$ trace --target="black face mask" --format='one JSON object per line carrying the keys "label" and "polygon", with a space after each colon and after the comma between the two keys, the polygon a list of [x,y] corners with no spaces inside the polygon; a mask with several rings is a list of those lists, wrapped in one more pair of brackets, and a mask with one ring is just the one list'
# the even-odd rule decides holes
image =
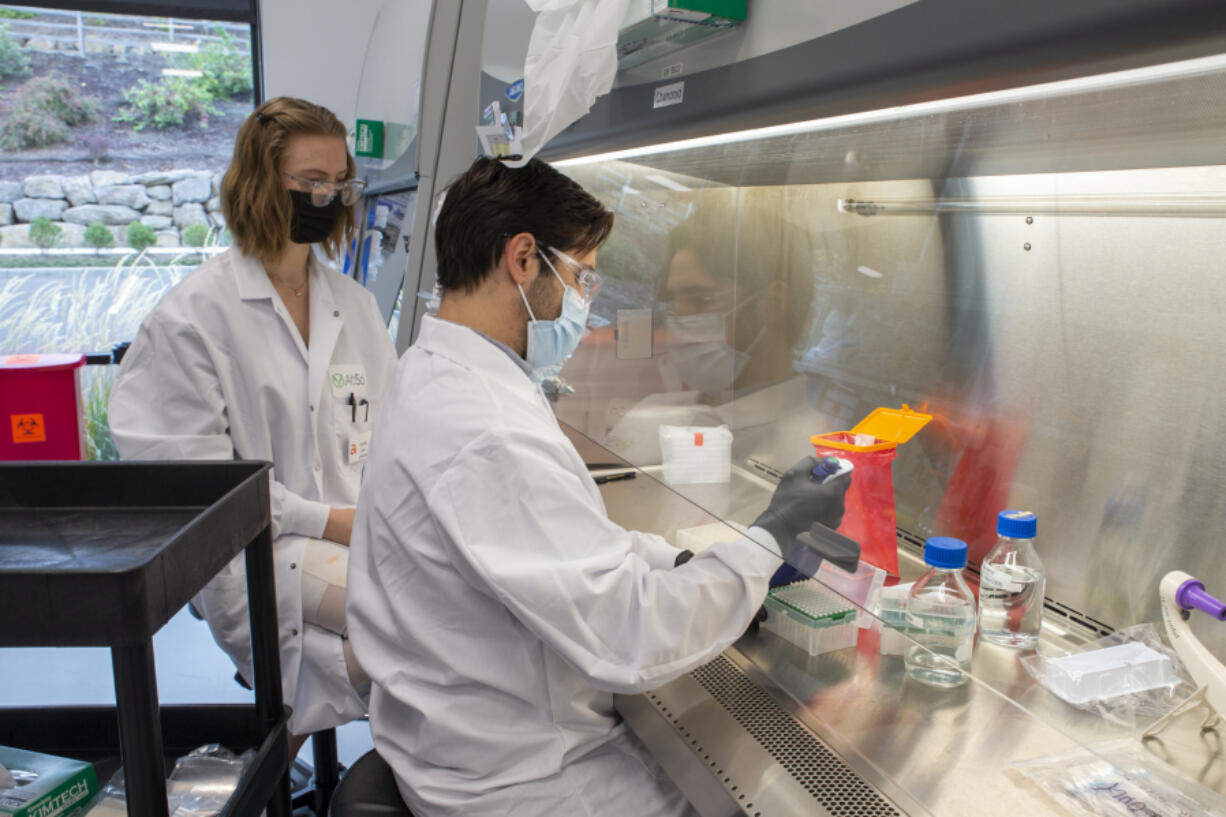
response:
{"label": "black face mask", "polygon": [[292,206],[290,240],[297,244],[310,244],[322,242],[330,236],[344,210],[344,206],[339,195],[335,196],[326,206],[317,206],[311,203],[311,193],[295,190],[290,190]]}

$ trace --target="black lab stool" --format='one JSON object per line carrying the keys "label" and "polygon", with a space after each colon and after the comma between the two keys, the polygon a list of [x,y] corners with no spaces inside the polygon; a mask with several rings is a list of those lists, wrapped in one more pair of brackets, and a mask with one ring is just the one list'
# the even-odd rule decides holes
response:
{"label": "black lab stool", "polygon": [[356,761],[342,777],[339,785],[332,794],[330,817],[414,817],[402,799],[391,768],[375,750],[371,750]]}

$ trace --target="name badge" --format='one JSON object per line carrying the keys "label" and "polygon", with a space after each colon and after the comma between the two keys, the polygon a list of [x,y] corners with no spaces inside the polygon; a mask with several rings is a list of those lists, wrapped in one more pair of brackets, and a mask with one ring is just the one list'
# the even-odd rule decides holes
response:
{"label": "name badge", "polygon": [[327,375],[332,394],[336,398],[346,398],[351,394],[360,399],[365,397],[367,392],[367,382],[365,368],[362,364],[348,364],[329,367]]}
{"label": "name badge", "polygon": [[350,435],[347,447],[348,464],[352,465],[363,462],[367,459],[371,435],[370,431]]}

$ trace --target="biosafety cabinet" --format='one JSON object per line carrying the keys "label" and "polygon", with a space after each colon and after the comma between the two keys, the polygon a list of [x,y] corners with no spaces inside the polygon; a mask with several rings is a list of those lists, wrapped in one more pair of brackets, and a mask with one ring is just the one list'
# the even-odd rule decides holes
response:
{"label": "biosafety cabinet", "polygon": [[[566,367],[556,414],[593,467],[632,467],[637,477],[606,483],[603,494],[613,520],[687,544],[734,537],[764,509],[780,472],[811,452],[810,435],[849,428],[878,406],[908,406],[934,416],[893,461],[901,579],[919,576],[921,543],[930,535],[958,536],[970,544],[970,577],[994,542],[997,511],[1021,507],[1037,513],[1047,579],[1042,650],[1055,654],[1124,628],[1160,620],[1158,581],[1176,568],[1226,592],[1226,403],[1226,5],[1188,0],[1002,3],[954,0],[844,4],[758,0],[740,29],[621,73],[614,90],[542,154],[616,212],[616,230],[597,258],[602,282],[586,339]],[[1031,679],[1016,652],[980,643],[968,685],[939,691],[906,679],[901,657],[882,653],[884,622],[861,608],[852,645],[813,656],[769,631],[750,632],[713,663],[646,695],[618,698],[627,721],[703,815],[1061,814],[1061,806],[1009,767],[1022,761],[1077,750],[1110,757],[1102,742],[1119,738],[1138,748],[1144,715],[1125,726],[1063,702]],[[1226,795],[1222,744],[1190,714],[1141,750]],[[730,429],[725,481],[666,480],[660,427]],[[1226,653],[1226,632],[1203,620],[1195,631],[1220,656]],[[682,101],[662,105],[656,89],[678,83]]]}

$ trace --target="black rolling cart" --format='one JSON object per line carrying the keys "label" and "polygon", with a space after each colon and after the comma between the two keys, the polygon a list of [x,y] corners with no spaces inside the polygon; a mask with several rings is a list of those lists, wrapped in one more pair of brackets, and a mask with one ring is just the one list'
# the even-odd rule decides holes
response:
{"label": "black rolling cart", "polygon": [[[123,759],[129,816],[167,817],[165,758],[180,755],[203,743],[217,742],[237,751],[254,747],[257,756],[227,806],[225,815],[288,817],[290,810],[287,720],[281,689],[267,463],[234,461],[211,463],[0,463],[0,646],[105,646],[111,649],[117,706],[0,708],[0,743],[93,761],[102,779]],[[151,637],[238,553],[245,550],[255,679],[255,705],[187,705],[159,707]]]}

